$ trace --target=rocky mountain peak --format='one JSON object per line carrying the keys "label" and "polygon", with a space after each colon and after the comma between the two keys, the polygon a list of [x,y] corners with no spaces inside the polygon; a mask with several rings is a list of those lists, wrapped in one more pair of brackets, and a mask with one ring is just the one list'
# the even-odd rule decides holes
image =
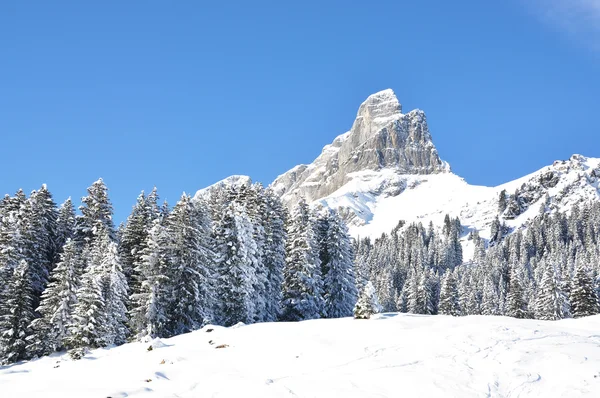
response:
{"label": "rocky mountain peak", "polygon": [[309,201],[318,200],[331,194],[350,181],[357,172],[393,169],[396,173],[406,175],[443,173],[449,171],[448,165],[440,159],[431,137],[424,112],[415,110],[403,115],[401,105],[392,89],[386,89],[369,96],[360,106],[350,131],[337,137],[331,144],[324,147],[320,156],[311,164],[297,166],[277,178],[272,187],[283,196],[284,201],[293,202],[300,196]]}
{"label": "rocky mountain peak", "polygon": [[374,122],[379,125],[384,124],[388,121],[402,114],[402,107],[395,94],[390,88],[371,95],[360,105],[357,115],[355,123],[363,119],[365,119],[372,123]]}

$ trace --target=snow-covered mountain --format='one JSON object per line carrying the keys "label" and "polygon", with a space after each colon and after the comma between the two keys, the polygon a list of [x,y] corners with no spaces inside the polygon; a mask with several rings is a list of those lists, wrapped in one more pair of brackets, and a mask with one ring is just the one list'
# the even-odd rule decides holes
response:
{"label": "snow-covered mountain", "polygon": [[[559,161],[527,176],[496,187],[473,186],[452,172],[448,164],[440,159],[428,128],[424,112],[417,109],[403,115],[401,105],[392,90],[388,89],[369,96],[361,106],[351,129],[323,148],[321,155],[311,164],[297,166],[276,178],[272,186],[290,206],[301,197],[312,203],[339,209],[346,219],[354,236],[377,236],[392,229],[399,221],[441,224],[445,214],[459,218],[467,230],[478,230],[483,238],[489,237],[491,223],[497,217],[515,230],[522,227],[544,207],[545,211],[566,211],[575,203],[599,199],[600,160],[576,155],[565,161]],[[506,208],[498,203],[502,192],[506,201]]]}
{"label": "snow-covered mountain", "polygon": [[336,138],[333,143],[324,147],[320,156],[311,164],[297,166],[278,177],[272,185],[285,201],[292,202],[302,197],[311,202],[333,194],[353,180],[356,173],[360,173],[369,170],[393,169],[402,174],[427,175],[450,172],[449,165],[441,160],[433,143],[428,128],[424,112],[417,109],[403,115],[401,105],[392,90],[388,89],[372,95],[360,106],[357,116],[350,130]]}
{"label": "snow-covered mountain", "polygon": [[228,328],[212,326],[168,339],[129,343],[115,348],[94,350],[77,362],[63,352],[39,359],[0,368],[1,397],[79,398],[84,397],[393,397],[405,396],[412,397],[600,397],[600,339],[598,335],[600,316],[556,321],[527,320],[502,317],[471,316],[467,317],[429,316],[390,313],[375,316],[369,320],[356,320],[349,318],[258,324]]}
{"label": "snow-covered mountain", "polygon": [[236,187],[247,186],[253,183],[250,177],[245,175],[232,175],[205,188],[198,190],[194,196],[194,199],[198,199],[207,197],[212,189],[223,187],[232,186]]}

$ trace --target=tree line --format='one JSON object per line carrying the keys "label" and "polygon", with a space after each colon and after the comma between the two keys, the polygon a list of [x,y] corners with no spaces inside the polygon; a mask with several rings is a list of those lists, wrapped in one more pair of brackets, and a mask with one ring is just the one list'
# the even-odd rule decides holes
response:
{"label": "tree line", "polygon": [[228,326],[241,322],[292,321],[324,317],[350,316],[357,299],[352,246],[345,224],[336,212],[324,209],[312,209],[301,200],[289,214],[276,195],[259,184],[215,187],[203,196],[193,198],[184,193],[172,209],[167,203],[160,204],[156,188],[149,194],[141,193],[127,221],[118,228],[113,225],[113,210],[105,183],[99,179],[89,187],[77,214],[70,198],[58,208],[46,186],[27,196],[21,191],[0,201],[0,359],[4,364],[68,349],[74,357],[83,356],[85,349],[118,345],[131,340],[173,336],[191,331],[210,323]]}
{"label": "tree line", "polygon": [[[437,231],[431,223],[426,229],[422,224],[414,224],[396,229],[374,240],[362,238],[355,243],[357,273],[360,279],[372,281],[384,311],[395,311],[422,314],[440,314],[457,316],[474,315],[502,315],[520,318],[555,320],[572,317],[583,317],[599,313],[600,273],[600,203],[577,204],[567,213],[549,213],[547,199],[537,215],[525,228],[513,231],[496,218],[492,223],[492,237],[487,243],[476,231],[466,232],[458,220],[446,216],[443,228]],[[462,235],[474,250],[473,258],[463,263],[460,241]]]}

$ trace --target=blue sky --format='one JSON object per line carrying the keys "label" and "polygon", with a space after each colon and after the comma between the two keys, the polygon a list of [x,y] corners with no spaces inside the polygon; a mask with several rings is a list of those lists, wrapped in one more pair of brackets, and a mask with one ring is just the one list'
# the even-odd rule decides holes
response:
{"label": "blue sky", "polygon": [[193,192],[231,174],[246,174],[266,184],[296,164],[311,162],[335,136],[349,130],[359,104],[371,93],[390,87],[395,90],[406,112],[417,107],[426,111],[433,138],[442,158],[450,163],[454,171],[473,184],[495,185],[521,176],[574,153],[600,157],[600,0],[416,1],[380,1],[368,3],[341,1],[282,2],[278,1],[101,1],[54,1],[0,2],[1,93],[0,98],[0,193],[12,193],[21,187],[28,192],[46,182],[59,203],[71,195],[77,204],[86,187],[101,176],[108,183],[118,222],[125,219],[139,192],[157,186],[162,197],[174,204],[182,191]]}

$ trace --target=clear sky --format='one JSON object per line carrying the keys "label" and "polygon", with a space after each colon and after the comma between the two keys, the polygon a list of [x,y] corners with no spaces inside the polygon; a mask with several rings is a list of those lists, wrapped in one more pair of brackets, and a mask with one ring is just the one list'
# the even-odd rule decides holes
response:
{"label": "clear sky", "polygon": [[425,110],[433,137],[442,158],[450,163],[454,171],[473,184],[495,185],[521,176],[574,153],[600,158],[600,0],[324,1],[0,1],[0,193],[12,193],[21,187],[28,192],[46,182],[59,203],[71,195],[78,205],[86,187],[102,176],[108,185],[118,221],[124,220],[140,191],[157,186],[162,197],[173,205],[183,191],[192,192],[232,174],[246,174],[265,184],[297,164],[311,162],[334,137],[350,128],[359,104],[371,93],[387,88],[394,89],[406,112],[416,107]]}

